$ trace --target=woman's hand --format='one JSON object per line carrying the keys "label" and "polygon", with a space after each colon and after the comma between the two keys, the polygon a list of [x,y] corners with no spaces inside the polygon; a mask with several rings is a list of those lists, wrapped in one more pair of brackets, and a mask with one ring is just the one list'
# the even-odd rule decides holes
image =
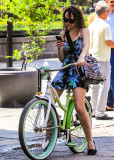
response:
{"label": "woman's hand", "polygon": [[84,56],[81,56],[80,54],[80,56],[77,62],[76,61],[78,68],[81,66],[83,66],[87,64],[87,62],[85,60]]}
{"label": "woman's hand", "polygon": [[56,45],[58,49],[62,47],[63,45],[64,47],[64,42],[60,42],[62,41],[60,40],[56,42]]}
{"label": "woman's hand", "polygon": [[65,58],[63,51],[64,42],[63,42],[60,40],[59,39],[56,43],[56,45],[58,49],[58,56],[59,60],[63,63],[63,62]]}

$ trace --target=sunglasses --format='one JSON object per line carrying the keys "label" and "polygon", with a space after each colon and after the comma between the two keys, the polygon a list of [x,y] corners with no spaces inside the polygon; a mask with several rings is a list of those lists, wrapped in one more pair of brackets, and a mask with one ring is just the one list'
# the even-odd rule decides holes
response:
{"label": "sunglasses", "polygon": [[68,22],[72,24],[75,22],[75,19],[71,19],[63,18],[64,22],[68,23],[66,22]]}
{"label": "sunglasses", "polygon": [[109,1],[110,3],[114,3],[114,1]]}

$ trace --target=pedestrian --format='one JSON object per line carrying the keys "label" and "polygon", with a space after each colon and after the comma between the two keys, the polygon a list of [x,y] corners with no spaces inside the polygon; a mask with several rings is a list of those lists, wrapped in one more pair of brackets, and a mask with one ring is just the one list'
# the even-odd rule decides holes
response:
{"label": "pedestrian", "polygon": [[[91,13],[88,17],[87,20],[88,25],[89,25],[93,22],[96,17],[97,17],[96,12]],[[103,0],[102,0],[98,1],[98,2],[93,4],[93,5],[95,8],[98,3],[107,3]]]}
{"label": "pedestrian", "polygon": [[[84,83],[82,82],[76,70],[76,66],[72,66],[64,70],[60,70],[54,79],[52,83],[53,86],[56,90],[60,97],[64,89],[72,89],[74,98],[75,108],[78,114],[78,117],[83,128],[88,142],[88,150],[87,154],[90,155],[95,155],[97,151],[92,137],[91,128],[89,117],[89,116],[85,108],[85,97],[86,91],[89,87]],[[84,18],[82,12],[78,6],[68,6],[64,11],[63,16],[64,28],[68,31],[71,38],[72,42],[72,43],[79,57],[77,62],[78,66],[78,67],[83,66],[86,64],[84,57],[87,55],[89,48],[89,40],[90,42],[89,35],[89,31],[85,26]],[[60,60],[63,64],[62,66],[64,66],[70,63],[74,63],[76,62],[74,52],[73,54],[69,45],[65,34],[65,30],[60,33],[62,40],[63,41],[59,40],[56,44],[58,49],[58,56]]]}
{"label": "pedestrian", "polygon": [[[106,110],[112,111],[111,110],[113,111],[114,109],[114,48],[111,48],[111,57],[110,61],[111,65],[111,75],[110,84],[110,88],[108,93],[107,106]],[[106,22],[110,25],[112,32],[112,39],[114,42],[114,0],[106,0],[106,2],[109,6],[110,7],[110,11],[108,16],[106,20]]]}
{"label": "pedestrian", "polygon": [[97,13],[93,12],[88,16],[87,21],[88,25],[90,25],[94,20],[96,16],[96,14]]}
{"label": "pedestrian", "polygon": [[90,37],[90,48],[89,52],[98,60],[103,69],[106,79],[103,84],[96,84],[91,86],[91,101],[93,112],[93,117],[94,115],[96,119],[101,120],[106,120],[113,119],[113,117],[109,117],[109,116],[105,114],[106,106],[107,102],[107,98],[110,85],[110,73],[111,69],[110,64],[110,60],[111,48],[109,47],[114,47],[114,43],[112,40],[112,35],[110,26],[105,21],[105,19],[107,19],[109,12],[109,6],[105,3],[98,3],[96,6],[95,11],[97,16],[96,17],[94,21],[89,25]]}

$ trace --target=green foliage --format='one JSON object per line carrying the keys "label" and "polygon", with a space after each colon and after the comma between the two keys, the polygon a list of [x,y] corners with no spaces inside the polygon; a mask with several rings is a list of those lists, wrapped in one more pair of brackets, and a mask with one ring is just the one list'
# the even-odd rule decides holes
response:
{"label": "green foliage", "polygon": [[71,0],[64,0],[67,2],[64,3],[64,7],[66,7],[70,5],[71,4]]}
{"label": "green foliage", "polygon": [[[6,12],[5,16],[4,21],[8,21],[16,24],[17,23],[21,25],[25,24],[24,25],[24,30],[26,30],[29,35],[29,43],[25,44],[23,44],[21,52],[16,50],[14,52],[13,58],[20,60],[22,52],[24,52],[24,53],[27,57],[29,59],[35,60],[41,52],[42,51],[41,46],[41,45],[46,42],[43,39],[39,38],[40,36],[44,35],[45,31],[47,31],[51,29],[52,22],[56,21],[59,19],[61,19],[62,13],[60,10],[60,6],[64,6],[63,2],[59,2],[59,0],[12,0],[10,3],[10,0],[5,0],[5,4],[1,5],[0,8]],[[40,29],[42,29],[38,26],[40,25],[43,24],[44,26],[41,33]],[[67,0],[67,6],[69,2],[69,1],[70,0]],[[59,14],[55,11],[60,11],[60,13]],[[10,13],[10,16],[7,15]]]}
{"label": "green foliage", "polygon": [[[3,22],[4,23],[6,23],[6,21],[12,22],[16,27],[16,23],[17,24],[24,27],[23,30],[26,30],[29,36],[29,42],[25,44],[24,42],[21,51],[15,50],[12,58],[15,59],[20,60],[23,54],[26,56],[29,61],[31,61],[37,59],[39,55],[44,48],[42,49],[41,50],[41,45],[46,42],[41,38],[42,35],[46,35],[46,32],[44,31],[48,31],[52,29],[53,28],[52,26],[54,22],[57,26],[59,24],[58,21],[63,18],[62,17],[63,11],[63,7],[68,7],[66,6],[70,5],[71,0],[65,0],[65,3],[61,2],[58,0],[12,0],[10,3],[10,0],[5,0],[4,4],[0,6],[0,9],[4,10],[4,13],[6,13],[4,19],[2,18],[0,18]],[[10,12],[10,18],[8,15]],[[85,15],[85,19],[87,18]],[[42,32],[41,30],[42,28]]]}
{"label": "green foliage", "polygon": [[84,18],[86,27],[88,27],[87,19],[88,15],[89,14],[84,14]]}
{"label": "green foliage", "polygon": [[61,18],[61,15],[54,14],[54,9],[59,10],[62,3],[61,3],[57,0],[23,0],[12,0],[12,2],[9,1],[11,0],[6,0],[4,5],[1,6],[1,9],[5,9],[7,13],[11,13],[15,16],[8,18],[8,16],[6,13],[5,19],[8,21],[13,22],[17,22],[21,24],[25,23],[25,28],[29,34],[32,34],[33,30],[37,35],[41,34],[38,29],[39,23],[44,23],[45,25],[45,29],[50,29],[50,22],[55,21]]}

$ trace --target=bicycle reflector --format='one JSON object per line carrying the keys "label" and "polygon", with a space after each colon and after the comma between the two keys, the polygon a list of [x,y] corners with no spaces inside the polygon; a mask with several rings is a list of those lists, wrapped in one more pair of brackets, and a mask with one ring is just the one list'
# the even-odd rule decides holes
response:
{"label": "bicycle reflector", "polygon": [[38,96],[42,94],[42,92],[38,92],[36,93]]}

